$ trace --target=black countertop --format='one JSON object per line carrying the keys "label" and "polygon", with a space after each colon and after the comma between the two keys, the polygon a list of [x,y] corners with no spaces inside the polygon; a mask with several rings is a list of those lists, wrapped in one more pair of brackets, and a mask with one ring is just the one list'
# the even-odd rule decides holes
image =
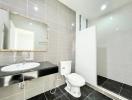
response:
{"label": "black countertop", "polygon": [[40,67],[39,65],[38,67],[27,70],[22,71],[10,72],[3,72],[2,73],[1,68],[5,66],[1,66],[0,69],[0,87],[3,87],[8,86],[13,84],[23,82],[21,81],[26,81],[34,79],[47,75],[51,74],[58,73],[58,66],[51,63],[47,61],[44,62],[38,62],[40,63]]}
{"label": "black countertop", "polygon": [[15,75],[23,73],[36,71],[43,70],[52,69],[57,68],[58,70],[58,66],[51,63],[47,61],[43,62],[37,62],[40,63],[40,67],[39,65],[38,67],[27,70],[22,71],[18,71],[14,72],[16,71],[12,72],[2,72],[1,69],[3,67],[5,66],[1,66],[0,69],[0,77],[8,76],[13,75]]}

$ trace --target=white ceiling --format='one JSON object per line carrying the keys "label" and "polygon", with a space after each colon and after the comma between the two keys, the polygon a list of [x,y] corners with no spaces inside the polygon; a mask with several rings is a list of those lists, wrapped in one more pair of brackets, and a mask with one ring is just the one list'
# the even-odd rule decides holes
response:
{"label": "white ceiling", "polygon": [[[130,3],[131,1],[132,3],[132,0],[58,0],[61,2],[66,5],[70,8],[76,11],[77,12],[78,12],[84,15],[90,19],[94,19],[107,13],[121,7],[125,6],[125,5]],[[107,6],[106,10],[102,11],[101,12],[100,8],[103,4],[107,4]]]}

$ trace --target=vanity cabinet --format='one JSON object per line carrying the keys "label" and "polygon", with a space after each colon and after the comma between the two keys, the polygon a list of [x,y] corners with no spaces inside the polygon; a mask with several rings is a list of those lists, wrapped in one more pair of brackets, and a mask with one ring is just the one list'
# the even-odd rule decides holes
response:
{"label": "vanity cabinet", "polygon": [[45,77],[44,76],[56,73],[58,73],[58,66],[55,65],[49,62],[40,62],[40,66],[32,69],[20,72],[11,72],[9,73],[0,71],[0,87],[3,87],[18,83],[20,83],[24,81],[27,81],[41,77]]}

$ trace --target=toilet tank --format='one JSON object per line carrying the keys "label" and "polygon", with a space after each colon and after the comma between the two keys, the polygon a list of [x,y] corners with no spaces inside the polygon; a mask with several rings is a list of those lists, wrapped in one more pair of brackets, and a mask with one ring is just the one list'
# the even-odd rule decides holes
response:
{"label": "toilet tank", "polygon": [[71,72],[71,65],[72,61],[61,61],[60,64],[60,74],[65,76],[70,74]]}

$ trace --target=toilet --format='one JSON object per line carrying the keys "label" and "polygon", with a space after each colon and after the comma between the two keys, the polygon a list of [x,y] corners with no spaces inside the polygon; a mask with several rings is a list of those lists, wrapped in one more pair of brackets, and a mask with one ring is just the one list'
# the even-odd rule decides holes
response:
{"label": "toilet", "polygon": [[72,61],[61,61],[60,64],[60,74],[64,76],[66,81],[67,86],[65,88],[66,91],[73,96],[77,98],[79,98],[81,95],[80,87],[84,86],[85,85],[85,81],[84,78],[76,73],[71,73],[71,67]]}

